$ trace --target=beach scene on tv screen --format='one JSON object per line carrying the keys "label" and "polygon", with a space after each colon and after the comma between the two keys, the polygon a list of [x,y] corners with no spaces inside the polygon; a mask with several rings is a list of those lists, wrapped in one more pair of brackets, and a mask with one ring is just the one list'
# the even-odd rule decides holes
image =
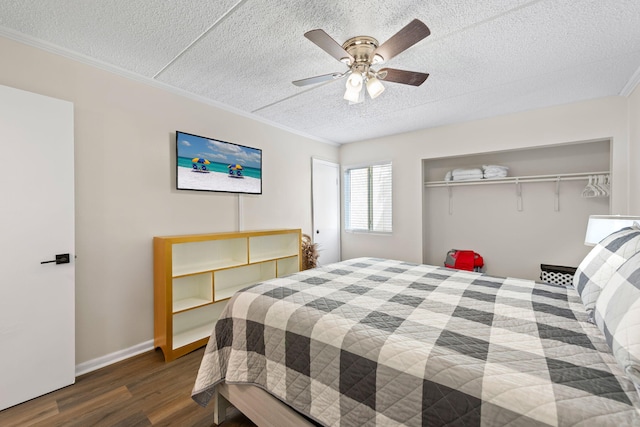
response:
{"label": "beach scene on tv screen", "polygon": [[178,189],[232,192],[261,194],[261,150],[189,134],[177,132],[177,185]]}

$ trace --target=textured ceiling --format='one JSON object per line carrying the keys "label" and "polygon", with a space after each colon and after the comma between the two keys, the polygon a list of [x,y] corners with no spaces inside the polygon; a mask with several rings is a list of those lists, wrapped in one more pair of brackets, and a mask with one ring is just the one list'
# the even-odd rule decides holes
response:
{"label": "textured ceiling", "polygon": [[[361,0],[316,2],[251,0],[0,0],[0,35],[31,42],[118,71],[175,88],[318,140],[345,143],[420,129],[612,95],[626,94],[640,79],[640,0],[481,0],[395,1]],[[343,100],[344,80],[304,87],[294,86],[291,81],[322,74],[346,71],[346,67],[304,37],[303,33],[320,27],[340,44],[356,35],[369,35],[382,43],[415,18],[422,20],[432,30],[429,37],[387,62],[384,66],[430,73],[429,79],[419,88],[384,81],[386,91],[376,99],[353,105]]]}

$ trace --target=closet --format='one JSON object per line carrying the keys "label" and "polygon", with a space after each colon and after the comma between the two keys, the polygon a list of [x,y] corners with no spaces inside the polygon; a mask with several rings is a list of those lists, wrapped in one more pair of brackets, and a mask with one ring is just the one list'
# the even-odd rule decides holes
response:
{"label": "closet", "polygon": [[[577,266],[590,248],[584,245],[584,235],[589,214],[610,214],[610,198],[605,192],[589,191],[588,184],[602,181],[604,190],[606,178],[610,180],[611,145],[609,140],[594,141],[498,152],[428,159],[422,161],[423,195],[423,262],[442,266],[447,251],[451,249],[471,249],[484,256],[486,273],[501,276],[510,276],[539,279],[541,264]],[[483,165],[503,165],[508,167],[508,176],[504,178],[461,181],[444,181],[447,172],[456,169],[482,168]]]}

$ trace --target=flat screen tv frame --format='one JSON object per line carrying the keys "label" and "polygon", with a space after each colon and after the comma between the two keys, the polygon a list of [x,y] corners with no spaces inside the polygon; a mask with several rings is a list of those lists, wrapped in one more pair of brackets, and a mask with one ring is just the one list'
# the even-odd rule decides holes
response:
{"label": "flat screen tv frame", "polygon": [[176,159],[175,163],[176,181],[176,190],[182,190],[216,192],[258,195],[262,194],[262,149],[247,146],[176,130]]}

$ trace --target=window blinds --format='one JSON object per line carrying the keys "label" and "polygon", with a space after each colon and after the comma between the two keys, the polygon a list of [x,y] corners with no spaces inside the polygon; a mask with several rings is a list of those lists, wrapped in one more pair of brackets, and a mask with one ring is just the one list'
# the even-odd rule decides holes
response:
{"label": "window blinds", "polygon": [[392,167],[391,162],[363,167],[353,168],[345,170],[345,230],[354,231],[392,232]]}

